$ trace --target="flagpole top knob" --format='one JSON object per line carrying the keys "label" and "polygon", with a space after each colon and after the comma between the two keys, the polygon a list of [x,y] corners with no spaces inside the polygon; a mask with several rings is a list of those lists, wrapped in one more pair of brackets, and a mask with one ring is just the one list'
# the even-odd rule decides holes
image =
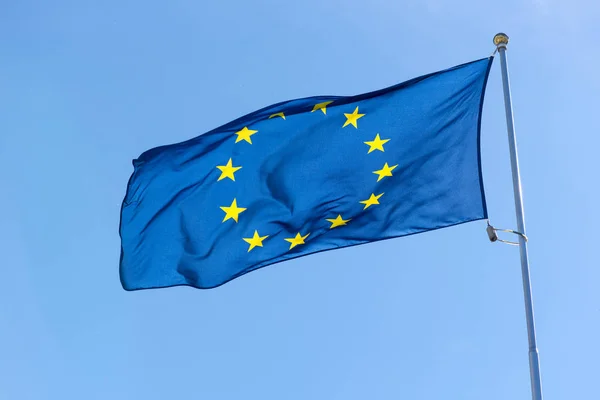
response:
{"label": "flagpole top knob", "polygon": [[499,33],[495,35],[493,39],[493,43],[498,47],[496,48],[506,48],[509,41],[509,37],[505,34],[503,33]]}

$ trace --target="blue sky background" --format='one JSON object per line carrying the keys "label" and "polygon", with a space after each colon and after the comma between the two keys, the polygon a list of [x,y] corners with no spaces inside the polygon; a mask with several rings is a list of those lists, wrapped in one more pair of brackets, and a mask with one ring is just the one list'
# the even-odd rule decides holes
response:
{"label": "blue sky background", "polygon": [[[310,256],[256,271],[214,290],[202,291],[184,287],[126,293],[119,283],[119,211],[133,159],[150,147],[185,140],[273,102],[313,95],[349,95],[368,91],[492,54],[492,35],[503,30],[511,37],[508,53],[521,167],[545,399],[596,398],[597,392],[600,314],[598,243],[600,179],[598,175],[599,124],[598,25],[600,7],[596,2],[547,0],[495,2],[469,1],[217,1],[35,1],[1,2],[0,18],[0,399],[399,399],[530,399],[526,333],[518,249],[488,242],[483,221],[419,235]],[[515,228],[515,219],[499,63],[496,58],[490,77],[483,115],[482,142],[484,179],[491,221],[500,227]]]}

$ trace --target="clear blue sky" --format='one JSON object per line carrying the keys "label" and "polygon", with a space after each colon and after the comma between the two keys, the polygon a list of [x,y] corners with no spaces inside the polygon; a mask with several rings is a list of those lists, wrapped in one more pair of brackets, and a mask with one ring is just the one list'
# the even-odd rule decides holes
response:
{"label": "clear blue sky", "polygon": [[[597,255],[600,220],[598,167],[600,86],[598,43],[600,8],[596,2],[544,0],[494,2],[425,0],[393,1],[168,1],[35,1],[3,2],[0,14],[0,352],[0,399],[345,399],[530,399],[527,347],[518,249],[488,242],[483,221],[419,235],[310,256],[259,270],[211,291],[183,287],[126,293],[119,283],[119,212],[133,158],[150,147],[185,140],[273,102],[313,95],[348,95],[368,91],[492,54],[492,35],[503,30],[510,35],[509,58],[530,250],[535,311],[546,399],[595,398],[597,390],[600,326],[600,265]],[[491,221],[502,227],[516,227],[498,58],[490,75],[483,117],[482,145],[484,178]]]}

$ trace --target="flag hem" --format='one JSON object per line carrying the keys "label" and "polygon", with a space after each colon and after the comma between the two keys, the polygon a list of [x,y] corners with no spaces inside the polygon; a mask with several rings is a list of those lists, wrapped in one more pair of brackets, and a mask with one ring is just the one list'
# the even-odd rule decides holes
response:
{"label": "flag hem", "polygon": [[481,93],[479,111],[477,126],[477,141],[478,161],[479,175],[481,195],[482,203],[484,214],[484,219],[488,219],[488,214],[487,205],[484,186],[482,169],[481,148],[481,126],[484,102],[487,85],[488,80],[490,71],[494,60],[494,56],[493,55],[489,57],[488,67],[485,75]]}

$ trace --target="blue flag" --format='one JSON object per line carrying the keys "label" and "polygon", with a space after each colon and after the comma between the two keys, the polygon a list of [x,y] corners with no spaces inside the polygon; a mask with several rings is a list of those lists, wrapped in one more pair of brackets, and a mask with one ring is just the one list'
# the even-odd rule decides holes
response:
{"label": "blue flag", "polygon": [[379,91],[348,97],[320,96],[278,103],[247,115],[205,134],[184,142],[148,150],[133,162],[134,169],[121,210],[121,246],[120,277],[124,289],[129,290],[187,285],[199,288],[213,288],[258,268],[313,253],[413,234],[487,218],[481,171],[479,142],[481,114],[487,78],[492,61],[490,57],[424,76]]}

